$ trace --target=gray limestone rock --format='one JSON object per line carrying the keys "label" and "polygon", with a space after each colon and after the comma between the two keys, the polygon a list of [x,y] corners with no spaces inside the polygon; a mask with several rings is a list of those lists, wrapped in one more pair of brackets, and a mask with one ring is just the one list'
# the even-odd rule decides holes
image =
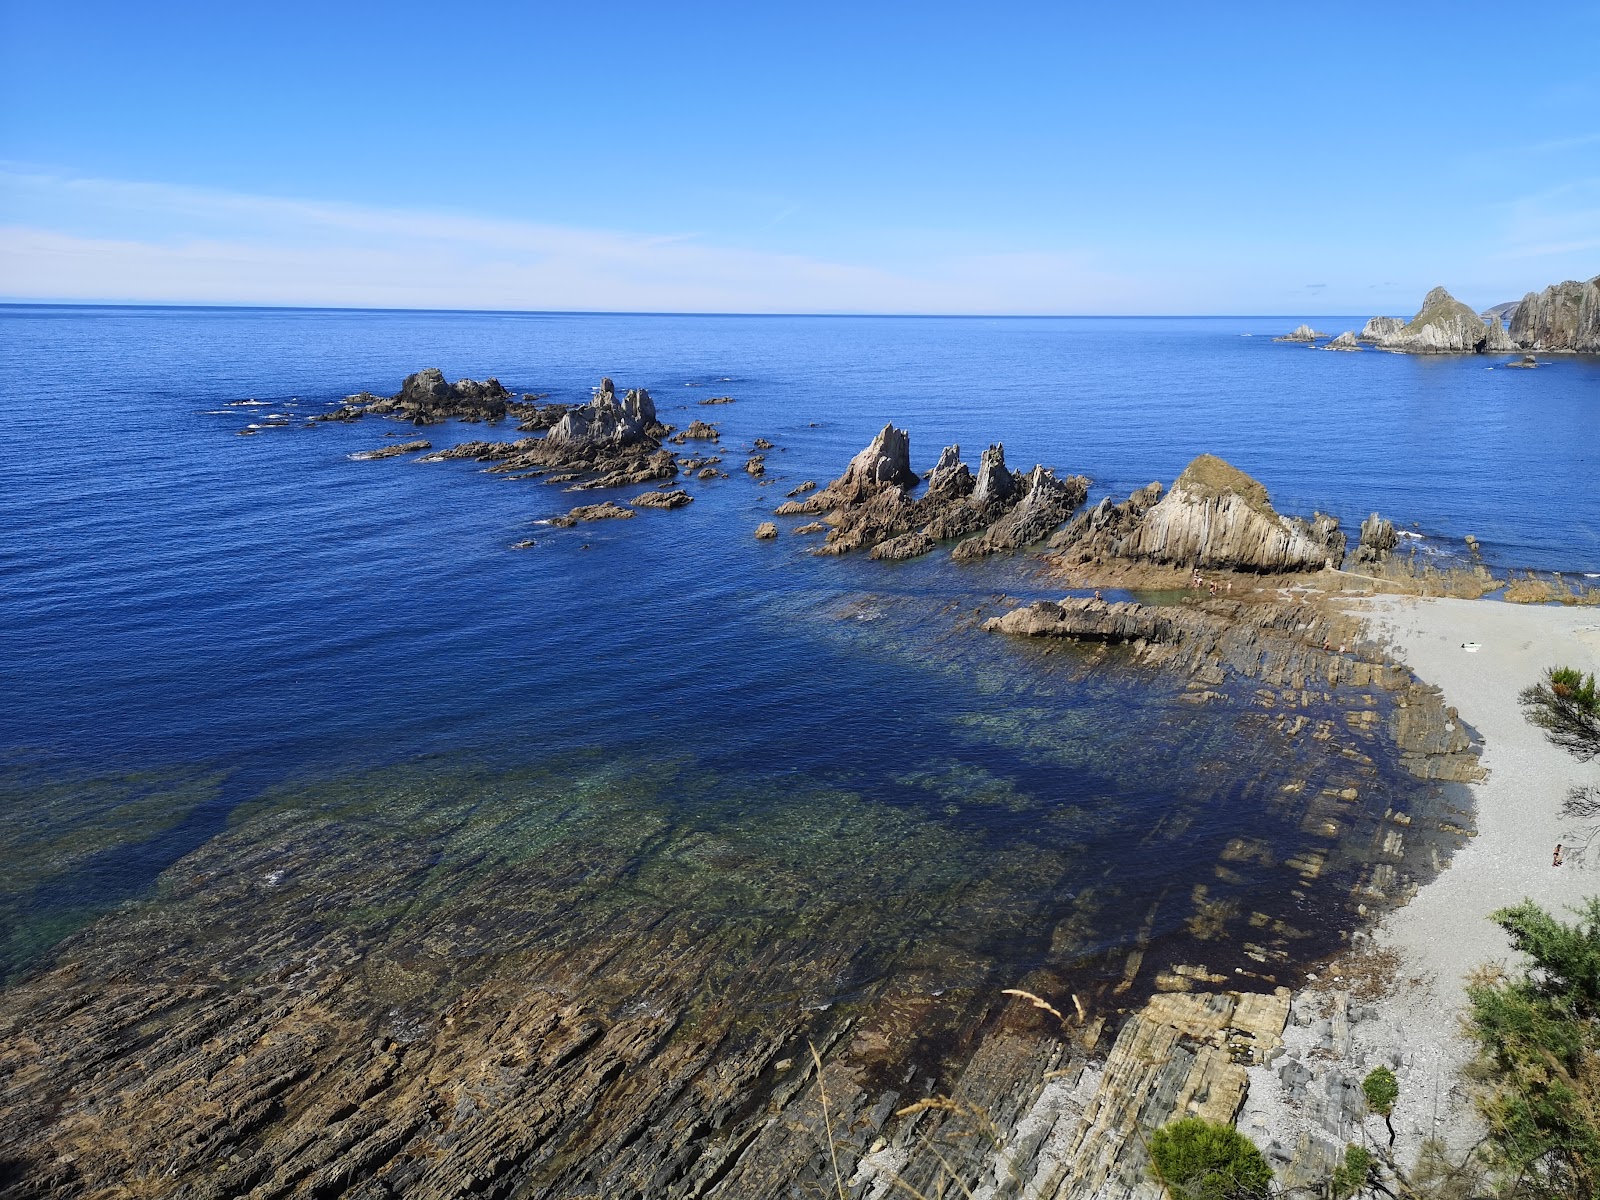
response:
{"label": "gray limestone rock", "polygon": [[1400,331],[1406,324],[1405,319],[1391,316],[1379,316],[1368,319],[1357,339],[1368,342],[1381,342],[1386,338]]}
{"label": "gray limestone rock", "polygon": [[1600,275],[1585,282],[1567,281],[1553,285],[1538,293],[1529,292],[1517,306],[1511,321],[1509,340],[1516,348],[1553,352],[1600,353]]}
{"label": "gray limestone rock", "polygon": [[1014,499],[1019,489],[1017,481],[1005,465],[1003,444],[997,443],[983,452],[976,482],[971,497],[971,503],[981,508],[1007,504]]}
{"label": "gray limestone rock", "polygon": [[1359,351],[1361,347],[1355,333],[1351,331],[1345,331],[1321,348],[1333,351]]}
{"label": "gray limestone rock", "polygon": [[1296,342],[1311,343],[1324,335],[1312,329],[1309,325],[1301,324],[1288,334],[1274,339],[1281,342]]}
{"label": "gray limestone rock", "polygon": [[1408,323],[1378,339],[1378,344],[1382,349],[1411,353],[1507,352],[1515,348],[1505,329],[1498,320],[1487,323],[1474,310],[1454,298],[1442,287],[1436,287],[1427,294],[1420,310]]}

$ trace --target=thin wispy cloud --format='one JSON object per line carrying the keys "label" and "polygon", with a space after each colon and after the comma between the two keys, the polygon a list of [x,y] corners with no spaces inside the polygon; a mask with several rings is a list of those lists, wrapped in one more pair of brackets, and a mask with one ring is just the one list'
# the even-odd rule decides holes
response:
{"label": "thin wispy cloud", "polygon": [[0,229],[0,289],[9,296],[35,299],[496,308],[694,311],[1069,312],[1130,301],[1138,289],[1092,265],[1085,255],[945,256],[910,270],[717,245],[691,232],[633,234],[477,216],[255,195],[146,182],[71,177],[13,168],[0,172],[6,222]]}

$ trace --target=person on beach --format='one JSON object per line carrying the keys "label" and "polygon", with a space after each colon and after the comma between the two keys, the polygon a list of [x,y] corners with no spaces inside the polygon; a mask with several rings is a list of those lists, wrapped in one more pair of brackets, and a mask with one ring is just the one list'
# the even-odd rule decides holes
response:
{"label": "person on beach", "polygon": [[1558,843],[1555,847],[1552,865],[1554,867],[1559,867],[1563,865],[1562,852],[1562,845]]}

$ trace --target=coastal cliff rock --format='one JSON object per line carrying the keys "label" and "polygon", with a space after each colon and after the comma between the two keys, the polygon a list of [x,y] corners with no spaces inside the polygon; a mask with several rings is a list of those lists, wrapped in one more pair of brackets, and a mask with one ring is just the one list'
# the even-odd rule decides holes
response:
{"label": "coastal cliff rock", "polygon": [[1405,327],[1406,321],[1402,318],[1387,316],[1378,316],[1368,319],[1357,338],[1361,341],[1381,343],[1385,339],[1396,334]]}
{"label": "coastal cliff rock", "polygon": [[1494,353],[1511,351],[1515,347],[1498,319],[1487,323],[1474,310],[1454,298],[1442,287],[1436,287],[1428,293],[1419,312],[1405,325],[1378,338],[1377,343],[1382,349],[1408,353]]}
{"label": "coastal cliff rock", "polygon": [[1518,303],[1511,321],[1509,340],[1518,349],[1552,352],[1600,353],[1600,275],[1585,282],[1567,281],[1553,285],[1538,293],[1530,292]]}
{"label": "coastal cliff rock", "polygon": [[1160,485],[1150,484],[1121,507],[1104,502],[1093,512],[1077,519],[1053,544],[1069,565],[1123,559],[1172,565],[1260,572],[1315,570],[1342,562],[1346,542],[1334,518],[1319,514],[1310,522],[1277,514],[1263,485],[1215,456],[1201,455],[1188,465],[1165,496],[1157,500]]}
{"label": "coastal cliff rock", "polygon": [[1352,331],[1345,331],[1321,348],[1332,351],[1357,351],[1361,349],[1356,334]]}
{"label": "coastal cliff rock", "polygon": [[1314,330],[1308,325],[1304,324],[1298,326],[1288,334],[1275,338],[1274,341],[1283,342],[1296,342],[1311,343],[1324,335]]}

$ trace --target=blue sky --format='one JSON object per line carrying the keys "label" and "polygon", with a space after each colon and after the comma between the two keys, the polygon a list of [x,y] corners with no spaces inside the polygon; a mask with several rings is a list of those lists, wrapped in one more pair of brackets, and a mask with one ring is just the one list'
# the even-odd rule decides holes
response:
{"label": "blue sky", "polygon": [[1435,283],[1482,307],[1558,280],[1600,273],[1600,4],[1321,7],[1280,5],[929,4],[116,4],[0,0],[0,295],[15,299],[641,310],[1088,313],[1409,313]]}

